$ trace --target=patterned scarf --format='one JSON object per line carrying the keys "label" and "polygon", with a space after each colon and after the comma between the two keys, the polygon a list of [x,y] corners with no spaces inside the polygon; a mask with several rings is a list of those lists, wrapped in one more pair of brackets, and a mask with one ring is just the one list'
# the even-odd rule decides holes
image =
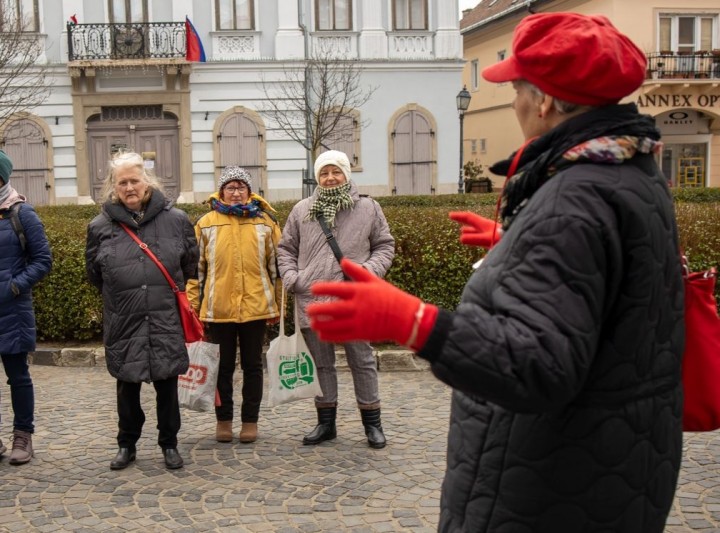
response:
{"label": "patterned scarf", "polygon": [[347,182],[339,186],[331,188],[325,188],[318,186],[318,195],[309,210],[306,220],[317,220],[318,216],[322,215],[325,219],[330,227],[334,226],[334,221],[337,211],[345,209],[351,209],[354,203],[350,193],[351,183]]}
{"label": "patterned scarf", "polygon": [[262,216],[263,213],[260,199],[252,196],[248,204],[242,204],[230,205],[223,202],[216,198],[211,198],[211,208],[223,214],[232,215],[240,217],[252,218]]}
{"label": "patterned scarf", "polygon": [[[631,159],[638,153],[654,153],[661,148],[660,134],[652,117],[639,114],[635,104],[618,104],[595,109],[569,119],[529,144],[521,155],[517,173],[509,178],[502,194],[500,213],[504,231],[508,228],[517,215],[541,186],[564,168],[577,163],[590,162],[596,164],[621,164]],[[494,174],[507,175],[514,154],[509,159],[494,164],[490,169]]]}

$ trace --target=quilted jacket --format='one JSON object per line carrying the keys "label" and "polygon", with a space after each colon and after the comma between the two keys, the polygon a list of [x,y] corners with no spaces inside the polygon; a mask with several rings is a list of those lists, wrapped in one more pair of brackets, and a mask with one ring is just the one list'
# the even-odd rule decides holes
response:
{"label": "quilted jacket", "polygon": [[[316,298],[310,292],[311,283],[322,280],[343,280],[343,274],[318,222],[305,219],[318,193],[317,189],[312,196],[301,201],[294,206],[284,226],[278,252],[278,262],[283,284],[288,291],[295,293],[301,328],[310,327],[304,309]],[[338,211],[335,218],[335,226],[331,229],[342,253],[348,258],[360,264],[379,277],[383,277],[391,265],[394,255],[394,240],[380,205],[373,199],[359,196],[355,183],[351,181],[351,195],[354,201],[353,208]]]}
{"label": "quilted jacket", "polygon": [[[213,210],[201,217],[194,226],[200,250],[198,279],[188,280],[188,297],[203,322],[229,322],[240,323],[279,317],[280,293],[281,285],[277,267],[277,248],[281,235],[279,225],[269,213],[273,210],[263,198],[253,195],[262,201],[263,213],[257,217],[242,217]],[[219,199],[219,193],[214,193],[211,198]]]}
{"label": "quilted jacket", "polygon": [[32,206],[22,202],[18,215],[24,231],[27,243],[25,253],[8,217],[0,218],[0,304],[0,354],[13,354],[26,353],[36,348],[36,327],[33,307],[32,288],[51,270],[52,258],[47,238],[42,224]]}
{"label": "quilted jacket", "polygon": [[122,382],[149,382],[166,379],[186,373],[189,362],[175,296],[168,282],[158,268],[122,228],[118,222],[126,223],[153,252],[166,268],[181,290],[184,290],[186,280],[197,275],[198,249],[193,227],[185,213],[173,207],[160,192],[154,191],[146,207],[145,214],[138,225],[122,204],[107,202],[103,205],[101,213],[90,222],[87,233],[86,254],[86,268],[89,281],[102,292],[103,306],[103,333],[106,363],[110,374]]}
{"label": "quilted jacket", "polygon": [[469,280],[456,312],[441,311],[429,341],[419,354],[431,361],[434,374],[453,388],[446,475],[442,490],[440,532],[566,532],[661,533],[672,502],[681,459],[682,431],[681,356],[684,344],[683,291],[673,207],[666,183],[650,155],[636,155],[632,164],[605,165],[579,164],[567,167],[539,188]]}

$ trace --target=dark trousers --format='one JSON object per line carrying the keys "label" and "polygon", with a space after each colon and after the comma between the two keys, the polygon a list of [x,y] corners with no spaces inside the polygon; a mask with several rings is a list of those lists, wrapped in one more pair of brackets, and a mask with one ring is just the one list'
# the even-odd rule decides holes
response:
{"label": "dark trousers", "polygon": [[[136,450],[136,443],[140,437],[145,418],[140,401],[140,394],[142,383],[136,383],[117,381],[117,406],[119,418],[118,447]],[[156,411],[158,423],[157,427],[159,431],[158,442],[159,446],[164,449],[177,447],[177,435],[181,427],[181,422],[177,386],[177,376],[167,379],[152,382],[156,392]]]}
{"label": "dark trousers", "polygon": [[265,335],[266,323],[264,319],[242,323],[209,323],[210,331],[213,342],[219,344],[220,358],[217,387],[220,398],[221,405],[215,407],[216,419],[220,421],[233,420],[233,378],[236,366],[238,343],[240,351],[240,363],[243,375],[242,391],[241,422],[257,422],[263,393],[263,375],[262,348]]}
{"label": "dark trousers", "polygon": [[7,379],[7,383],[10,387],[12,409],[14,414],[13,429],[27,432],[34,433],[34,390],[27,360],[27,352],[14,354],[2,354],[1,357]]}

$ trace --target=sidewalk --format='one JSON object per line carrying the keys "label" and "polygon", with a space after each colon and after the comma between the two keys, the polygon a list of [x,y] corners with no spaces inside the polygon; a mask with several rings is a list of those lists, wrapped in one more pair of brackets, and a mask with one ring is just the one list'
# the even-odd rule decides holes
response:
{"label": "sidewalk", "polygon": [[[171,532],[309,533],[332,532],[374,533],[397,532],[431,533],[436,530],[439,514],[440,486],[444,477],[451,390],[426,371],[387,371],[391,358],[385,358],[385,371],[379,374],[383,425],[389,443],[383,450],[371,450],[367,444],[356,406],[350,372],[339,372],[338,439],[315,446],[302,446],[302,436],[317,423],[312,401],[300,401],[271,408],[262,403],[257,443],[216,443],[214,414],[184,410],[178,448],[187,465],[178,471],[166,471],[158,446],[153,387],[142,386],[142,402],[147,418],[138,447],[137,461],[123,471],[110,471],[109,463],[116,451],[117,415],[115,405],[115,380],[107,373],[100,353],[91,347],[57,349],[43,346],[35,355],[36,363],[31,369],[36,393],[35,457],[29,465],[11,466],[5,456],[0,462],[0,532],[79,533]],[[720,532],[720,432],[685,433],[682,465],[675,499],[665,533]],[[2,387],[0,438],[9,445],[11,413],[9,393]],[[238,386],[235,397],[238,406],[240,393]],[[407,365],[406,354],[399,358]]]}
{"label": "sidewalk", "polygon": [[[29,355],[29,363],[35,365],[69,367],[100,367],[105,368],[104,346],[93,344],[69,347],[38,343],[37,349]],[[399,348],[374,349],[379,372],[404,371],[420,371],[429,370],[430,366],[428,362],[415,356],[412,351]],[[336,350],[338,370],[348,369],[343,349],[339,346]],[[264,351],[268,350],[266,345]]]}

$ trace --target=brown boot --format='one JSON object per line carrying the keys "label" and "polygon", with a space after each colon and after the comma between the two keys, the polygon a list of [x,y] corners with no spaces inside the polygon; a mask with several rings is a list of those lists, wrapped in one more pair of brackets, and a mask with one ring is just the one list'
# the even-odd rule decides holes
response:
{"label": "brown boot", "polygon": [[251,443],[256,441],[258,432],[257,429],[257,423],[249,422],[243,422],[239,435],[239,439],[241,443]]}
{"label": "brown boot", "polygon": [[13,440],[12,451],[10,456],[9,463],[13,465],[17,465],[24,464],[30,461],[33,455],[32,440],[32,435],[28,432],[17,430],[15,430],[13,434]]}
{"label": "brown boot", "polygon": [[216,440],[219,442],[232,442],[233,437],[232,430],[232,420],[228,420],[226,421],[217,421],[216,434]]}

